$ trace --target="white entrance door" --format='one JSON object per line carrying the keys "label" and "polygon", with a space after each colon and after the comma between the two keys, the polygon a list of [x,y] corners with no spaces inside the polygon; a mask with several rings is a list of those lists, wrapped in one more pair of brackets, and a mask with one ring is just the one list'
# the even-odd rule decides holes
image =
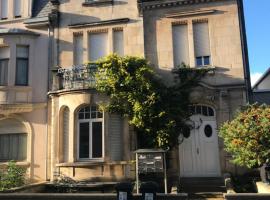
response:
{"label": "white entrance door", "polygon": [[218,140],[216,122],[212,117],[208,117],[200,115],[195,115],[190,118],[195,124],[195,128],[190,131],[190,133],[185,134],[184,141],[180,144],[179,148],[180,164],[180,177],[216,177],[220,176],[220,165],[219,161]]}

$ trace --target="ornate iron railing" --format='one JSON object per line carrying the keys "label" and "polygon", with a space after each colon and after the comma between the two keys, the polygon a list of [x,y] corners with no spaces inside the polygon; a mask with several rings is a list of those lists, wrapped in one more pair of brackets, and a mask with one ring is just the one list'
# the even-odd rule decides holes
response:
{"label": "ornate iron railing", "polygon": [[63,89],[86,89],[95,88],[96,86],[95,73],[97,70],[97,65],[92,63],[90,64],[86,64],[77,66],[73,66],[69,68],[59,68],[58,70],[58,74],[60,78],[60,88]]}

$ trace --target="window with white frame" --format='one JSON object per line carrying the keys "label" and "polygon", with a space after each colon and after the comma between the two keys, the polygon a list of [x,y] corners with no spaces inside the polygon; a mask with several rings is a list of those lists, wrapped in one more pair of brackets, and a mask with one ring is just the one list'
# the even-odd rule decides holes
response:
{"label": "window with white frame", "polygon": [[104,152],[104,145],[103,120],[103,114],[96,105],[91,105],[93,106],[86,106],[79,110],[78,115],[78,159],[81,160],[97,159],[101,159],[105,156],[103,156]]}
{"label": "window with white frame", "polygon": [[124,39],[123,30],[119,29],[115,29],[114,31],[113,29],[113,52],[119,55],[119,56],[123,56],[124,54],[124,44],[123,37]]}
{"label": "window with white frame", "polygon": [[106,32],[102,32],[100,33],[89,33],[88,44],[89,56],[88,56],[90,61],[95,61],[107,55],[108,55],[108,33]]}
{"label": "window with white frame", "polygon": [[208,23],[207,21],[205,22],[194,22],[193,25],[193,29],[194,45],[196,62],[196,66],[204,66],[211,65],[211,54],[210,49],[209,30]]}
{"label": "window with white frame", "polygon": [[9,47],[1,47],[0,50],[0,86],[5,86],[7,85],[8,75],[8,69],[9,61],[10,51]]}
{"label": "window with white frame", "polygon": [[173,25],[172,28],[173,46],[173,53],[174,63],[174,67],[180,66],[183,62],[184,63],[187,65],[189,65],[189,53],[188,34],[188,25],[186,24],[181,24],[177,25]]}
{"label": "window with white frame", "polygon": [[28,80],[29,56],[29,46],[17,46],[16,51],[16,77],[15,84],[17,85],[24,86],[28,85]]}
{"label": "window with white frame", "polygon": [[22,13],[22,0],[13,0],[13,7],[14,17],[17,18],[21,17]]}
{"label": "window with white frame", "polygon": [[82,65],[83,63],[83,35],[81,34],[77,35],[74,35],[73,41],[74,45],[73,53],[74,57],[73,56],[74,60],[73,64],[76,65]]}
{"label": "window with white frame", "polygon": [[3,20],[8,18],[8,0],[0,0],[0,18]]}

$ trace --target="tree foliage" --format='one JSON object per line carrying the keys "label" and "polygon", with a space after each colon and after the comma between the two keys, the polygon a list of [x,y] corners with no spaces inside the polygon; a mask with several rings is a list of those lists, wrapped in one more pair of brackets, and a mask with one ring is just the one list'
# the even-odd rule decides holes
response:
{"label": "tree foliage", "polygon": [[232,154],[233,162],[241,166],[245,166],[251,168],[261,167],[265,163],[269,163],[270,153],[270,107],[265,105],[259,105],[255,104],[253,105],[248,105],[245,109],[238,113],[232,121],[224,123],[220,129],[220,136],[224,139],[225,149]]}
{"label": "tree foliage", "polygon": [[147,146],[167,148],[177,144],[177,138],[185,126],[185,121],[190,115],[188,107],[190,105],[189,96],[191,89],[198,85],[199,80],[205,75],[208,69],[193,69],[183,65],[173,71],[175,78],[174,84],[170,85],[166,85],[145,59],[137,57],[120,57],[114,54],[106,57],[97,62],[98,70],[96,74],[97,86],[97,91],[104,93],[110,97],[110,102],[102,107],[112,113],[119,113],[130,118],[130,122],[136,129],[137,133],[142,135],[147,142]]}

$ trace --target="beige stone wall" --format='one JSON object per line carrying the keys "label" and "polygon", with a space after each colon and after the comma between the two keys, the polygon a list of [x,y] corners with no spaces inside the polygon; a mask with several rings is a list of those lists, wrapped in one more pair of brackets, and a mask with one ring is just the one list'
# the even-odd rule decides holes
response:
{"label": "beige stone wall", "polygon": [[[48,63],[48,32],[46,27],[37,29],[27,29],[24,24],[24,19],[28,18],[31,14],[28,9],[28,1],[24,0],[23,3],[24,10],[22,14],[22,18],[14,19],[12,15],[13,11],[11,5],[13,1],[7,1],[11,4],[9,6],[10,10],[8,20],[0,20],[0,27],[7,29],[16,28],[29,30],[36,33],[38,36],[26,35],[0,35],[1,45],[8,46],[10,50],[8,73],[8,86],[0,86],[0,105],[6,107],[2,111],[0,107],[0,119],[9,118],[14,119],[18,119],[28,127],[27,132],[28,136],[27,145],[27,161],[18,164],[28,167],[29,179],[33,182],[46,180],[46,153],[47,147],[46,143],[47,137],[47,109]],[[15,86],[16,62],[16,45],[29,45],[29,72],[28,76],[29,84],[28,86]],[[1,166],[5,163],[0,163]]]}
{"label": "beige stone wall", "polygon": [[[112,38],[113,40],[112,34],[113,28],[122,28],[124,35],[124,55],[144,56],[144,47],[142,23],[142,19],[139,15],[136,1],[116,1],[113,5],[95,6],[82,6],[83,0],[76,1],[70,1],[60,4],[60,23],[59,36],[60,40],[59,47],[60,52],[59,59],[59,65],[62,67],[69,67],[73,65],[73,34],[79,33],[83,34],[84,51],[83,60],[85,62],[89,61],[88,54],[88,32],[97,32],[104,31],[108,32],[108,39],[109,53],[113,53],[112,45],[113,43]],[[88,23],[109,20],[121,19],[122,18],[130,18],[129,22],[125,23],[112,24],[95,26],[86,26],[78,28],[69,28],[68,25],[83,23]]]}
{"label": "beige stone wall", "polygon": [[[214,3],[207,3],[191,5],[185,5],[159,9],[148,10],[144,11],[145,35],[145,46],[146,58],[150,60],[160,71],[165,73],[173,68],[174,64],[173,61],[172,24],[184,22],[188,24],[189,56],[190,64],[191,68],[195,66],[194,42],[193,37],[193,21],[204,20],[208,20],[210,43],[211,58],[212,62],[211,65],[216,68],[215,75],[205,79],[204,81],[211,85],[232,84],[244,84],[243,76],[244,77],[239,25],[236,1],[231,0],[229,1],[222,1]],[[192,11],[201,13],[191,15],[187,13]],[[174,14],[179,16],[177,17],[169,17]],[[211,13],[206,13],[210,10],[215,12]]]}

